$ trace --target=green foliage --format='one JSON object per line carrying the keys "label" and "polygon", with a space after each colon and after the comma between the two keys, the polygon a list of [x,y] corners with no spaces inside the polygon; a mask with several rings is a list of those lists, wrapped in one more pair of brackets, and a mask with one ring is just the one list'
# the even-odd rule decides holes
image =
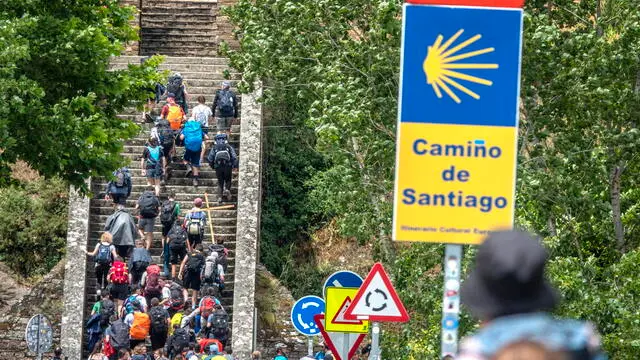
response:
{"label": "green foliage", "polygon": [[[640,13],[635,0],[585,1],[562,0],[558,1],[532,0],[527,2],[522,77],[522,98],[516,216],[518,226],[542,234],[551,252],[550,275],[566,298],[557,314],[593,320],[601,331],[607,351],[616,359],[638,358],[637,323],[640,319],[636,307],[638,286],[633,266],[638,256],[640,213],[640,188],[637,175],[640,168],[640,132],[637,128],[640,112]],[[325,162],[323,167],[311,167],[296,195],[311,213],[336,218],[342,234],[367,243],[373,242],[380,258],[386,261],[401,296],[414,317],[410,323],[384,336],[387,358],[438,358],[442,275],[437,266],[442,260],[440,247],[415,244],[396,253],[389,244],[393,174],[401,5],[400,1],[289,0],[241,0],[227,12],[238,28],[241,49],[231,52],[232,65],[246,75],[246,90],[255,79],[264,79],[267,89],[265,100],[272,106],[287,105],[297,130],[305,135],[300,143],[313,145]],[[302,277],[315,279],[324,269],[312,272],[306,267],[288,282],[297,294],[312,290]],[[298,253],[279,249],[271,243],[264,250],[288,265]],[[267,190],[278,176],[287,180],[289,169],[267,162],[267,172],[281,168],[266,179]],[[313,221],[288,220],[302,233],[313,229]],[[463,331],[471,331],[476,324],[463,313]],[[313,154],[304,145],[294,162]],[[268,226],[287,228],[286,216]],[[300,239],[290,232],[280,241],[291,242]],[[266,200],[280,196],[275,192],[266,193]],[[287,201],[278,198],[281,210],[286,208]],[[467,267],[474,251],[467,250]],[[314,130],[315,139],[307,134],[306,129]]]}
{"label": "green foliage", "polygon": [[14,185],[0,189],[0,216],[3,220],[0,224],[0,259],[20,275],[27,277],[46,274],[64,255],[66,242],[68,198],[67,194],[68,184],[58,178],[46,179],[41,179],[27,183],[22,186]]}
{"label": "green foliage", "polygon": [[127,106],[141,104],[160,75],[154,70],[161,59],[153,59],[141,66],[130,66],[128,70],[108,71],[110,57],[121,54],[124,43],[136,38],[136,33],[129,23],[134,9],[120,6],[116,0],[4,0],[0,14],[0,100],[3,105],[0,109],[0,172],[5,172],[8,165],[22,159],[46,177],[58,176],[85,190],[84,180],[91,176],[106,176],[125,161],[120,155],[123,141],[135,135],[138,130],[137,125],[116,116]]}

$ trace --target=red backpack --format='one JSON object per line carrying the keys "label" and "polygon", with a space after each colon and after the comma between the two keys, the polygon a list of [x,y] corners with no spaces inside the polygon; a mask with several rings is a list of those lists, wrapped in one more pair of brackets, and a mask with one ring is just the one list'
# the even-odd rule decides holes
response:
{"label": "red backpack", "polygon": [[205,318],[206,319],[214,310],[215,302],[213,298],[209,296],[205,296],[201,301],[200,306],[200,311],[201,317]]}
{"label": "red backpack", "polygon": [[147,273],[146,282],[144,291],[146,296],[157,296],[161,295],[164,284],[162,282],[159,278],[160,276],[160,270],[159,266],[154,264],[149,266],[146,271]]}
{"label": "red backpack", "polygon": [[111,274],[110,278],[112,283],[117,284],[129,284],[129,273],[127,267],[125,263],[120,261],[115,261],[112,266],[110,270],[110,274]]}

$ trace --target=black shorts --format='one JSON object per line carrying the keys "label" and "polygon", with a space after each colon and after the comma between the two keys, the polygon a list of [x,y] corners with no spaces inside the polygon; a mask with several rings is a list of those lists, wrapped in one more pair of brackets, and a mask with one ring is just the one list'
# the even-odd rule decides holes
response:
{"label": "black shorts", "polygon": [[189,243],[191,244],[192,248],[196,246],[198,244],[202,243],[204,235],[203,234],[197,235],[193,235],[189,234],[188,237]]}
{"label": "black shorts", "polygon": [[162,224],[162,233],[163,237],[167,237],[167,236],[173,225],[173,224],[168,225]]}
{"label": "black shorts", "polygon": [[128,284],[111,284],[110,293],[113,298],[116,299],[125,301],[130,294],[130,289]]}
{"label": "black shorts", "polygon": [[184,248],[170,248],[170,255],[171,253],[170,259],[170,263],[174,265],[176,265],[180,264],[186,255],[187,253],[187,249],[183,247]]}
{"label": "black shorts", "polygon": [[115,246],[117,255],[123,258],[128,258],[134,247],[135,246],[129,245],[113,245]]}
{"label": "black shorts", "polygon": [[184,288],[187,289],[199,291],[201,287],[201,282],[200,275],[197,273],[195,274],[187,270],[184,277],[183,282],[184,284]]}

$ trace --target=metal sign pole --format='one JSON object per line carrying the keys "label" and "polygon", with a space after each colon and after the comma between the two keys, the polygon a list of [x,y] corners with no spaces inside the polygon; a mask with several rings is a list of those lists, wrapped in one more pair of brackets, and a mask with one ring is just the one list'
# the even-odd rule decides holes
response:
{"label": "metal sign pole", "polygon": [[372,336],[371,351],[369,356],[369,360],[381,360],[380,348],[379,346],[380,324],[377,322],[373,322],[372,325]]}
{"label": "metal sign pole", "polygon": [[308,343],[308,356],[313,357],[313,337],[309,336],[307,337]]}
{"label": "metal sign pole", "polygon": [[441,349],[441,359],[448,359],[452,358],[457,354],[458,346],[459,313],[460,305],[460,298],[459,294],[462,251],[462,245],[446,245],[445,249],[444,266],[444,283],[443,306],[442,328]]}
{"label": "metal sign pole", "polygon": [[42,353],[40,347],[40,334],[41,328],[40,330],[41,322],[41,316],[39,313],[37,316],[37,328],[36,343],[36,347],[37,359],[40,360],[42,359]]}

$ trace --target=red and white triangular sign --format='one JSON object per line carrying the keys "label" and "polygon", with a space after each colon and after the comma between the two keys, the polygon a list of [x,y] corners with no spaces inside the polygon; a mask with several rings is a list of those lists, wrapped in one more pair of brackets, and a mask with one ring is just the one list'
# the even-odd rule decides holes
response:
{"label": "red and white triangular sign", "polygon": [[358,319],[385,322],[405,322],[409,321],[409,316],[403,304],[399,298],[388,276],[381,263],[376,263],[366,278],[345,314],[345,318],[353,320]]}
{"label": "red and white triangular sign", "polygon": [[364,323],[363,322],[362,320],[354,319],[348,319],[344,316],[352,301],[350,297],[346,297],[339,310],[331,321],[331,323],[336,324],[356,324],[360,325]]}
{"label": "red and white triangular sign", "polygon": [[335,360],[348,360],[354,357],[360,345],[367,334],[347,333],[327,332],[324,327],[325,315],[323,314],[314,315],[314,319],[326,344],[331,351]]}

